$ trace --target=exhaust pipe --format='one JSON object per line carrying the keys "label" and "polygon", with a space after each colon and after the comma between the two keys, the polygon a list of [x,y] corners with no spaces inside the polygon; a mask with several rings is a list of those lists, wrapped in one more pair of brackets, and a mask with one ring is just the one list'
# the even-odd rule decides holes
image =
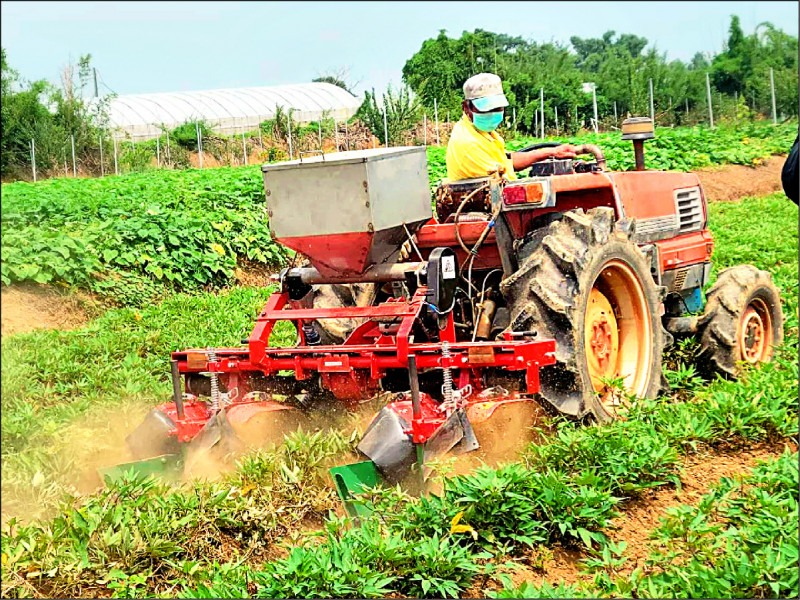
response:
{"label": "exhaust pipe", "polygon": [[647,117],[631,117],[622,122],[622,140],[632,140],[634,147],[635,171],[646,171],[644,157],[644,144],[645,140],[654,139],[654,125],[652,120]]}
{"label": "exhaust pipe", "polygon": [[606,169],[606,159],[603,152],[599,147],[593,144],[584,144],[577,147],[576,154],[591,154],[595,157],[597,165],[601,171]]}

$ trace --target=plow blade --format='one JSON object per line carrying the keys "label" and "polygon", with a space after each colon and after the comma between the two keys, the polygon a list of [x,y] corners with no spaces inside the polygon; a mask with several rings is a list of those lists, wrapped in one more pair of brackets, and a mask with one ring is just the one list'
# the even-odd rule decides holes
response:
{"label": "plow blade", "polygon": [[354,517],[366,516],[371,512],[364,502],[357,499],[353,496],[362,492],[366,489],[374,487],[383,481],[375,464],[371,460],[360,462],[332,468],[329,471],[333,479],[337,492],[342,500],[349,516]]}
{"label": "plow blade", "polygon": [[365,503],[353,497],[368,488],[384,484],[394,485],[401,484],[412,493],[420,493],[424,487],[424,480],[419,471],[425,460],[443,455],[450,451],[457,453],[469,452],[480,447],[465,410],[461,409],[455,411],[442,423],[424,444],[415,444],[409,432],[409,423],[389,407],[384,407],[369,426],[357,447],[369,460],[329,469],[337,491],[349,515],[355,517],[366,516],[370,511]]}
{"label": "plow blade", "polygon": [[271,401],[234,405],[220,411],[209,420],[188,446],[185,471],[190,476],[214,476],[235,456],[251,448],[265,447],[281,441],[286,433],[297,428],[305,419],[303,413],[291,407]]}

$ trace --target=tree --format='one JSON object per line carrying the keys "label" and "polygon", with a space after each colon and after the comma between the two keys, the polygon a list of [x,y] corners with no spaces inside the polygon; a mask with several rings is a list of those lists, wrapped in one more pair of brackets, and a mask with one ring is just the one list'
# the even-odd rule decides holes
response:
{"label": "tree", "polygon": [[386,144],[386,138],[384,126],[384,113],[386,117],[389,140],[394,143],[401,141],[403,133],[412,128],[421,119],[421,112],[418,99],[414,97],[408,87],[404,87],[395,92],[389,84],[379,103],[374,88],[365,94],[365,99],[355,116],[365,123],[382,144]]}
{"label": "tree", "polygon": [[336,70],[332,70],[317,76],[316,78],[312,79],[312,82],[323,82],[335,85],[354,95],[355,95],[354,88],[361,82],[359,81],[352,84],[348,83],[350,78],[350,71],[348,67],[343,67]]}

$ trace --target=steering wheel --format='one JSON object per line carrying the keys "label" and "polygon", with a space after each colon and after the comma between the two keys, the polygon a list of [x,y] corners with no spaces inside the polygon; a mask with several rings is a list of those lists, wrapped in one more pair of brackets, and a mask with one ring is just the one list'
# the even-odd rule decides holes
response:
{"label": "steering wheel", "polygon": [[557,147],[563,144],[563,142],[550,141],[552,142],[544,142],[531,145],[518,150],[515,152],[526,152],[543,148],[550,148]]}

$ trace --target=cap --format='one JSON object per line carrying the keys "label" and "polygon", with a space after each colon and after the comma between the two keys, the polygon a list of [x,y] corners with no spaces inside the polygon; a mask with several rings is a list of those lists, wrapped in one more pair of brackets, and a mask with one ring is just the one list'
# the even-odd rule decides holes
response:
{"label": "cap", "polygon": [[497,75],[490,73],[480,73],[469,78],[464,84],[463,88],[466,99],[472,101],[474,106],[480,111],[489,111],[498,108],[508,106],[509,104],[503,92],[501,79]]}

